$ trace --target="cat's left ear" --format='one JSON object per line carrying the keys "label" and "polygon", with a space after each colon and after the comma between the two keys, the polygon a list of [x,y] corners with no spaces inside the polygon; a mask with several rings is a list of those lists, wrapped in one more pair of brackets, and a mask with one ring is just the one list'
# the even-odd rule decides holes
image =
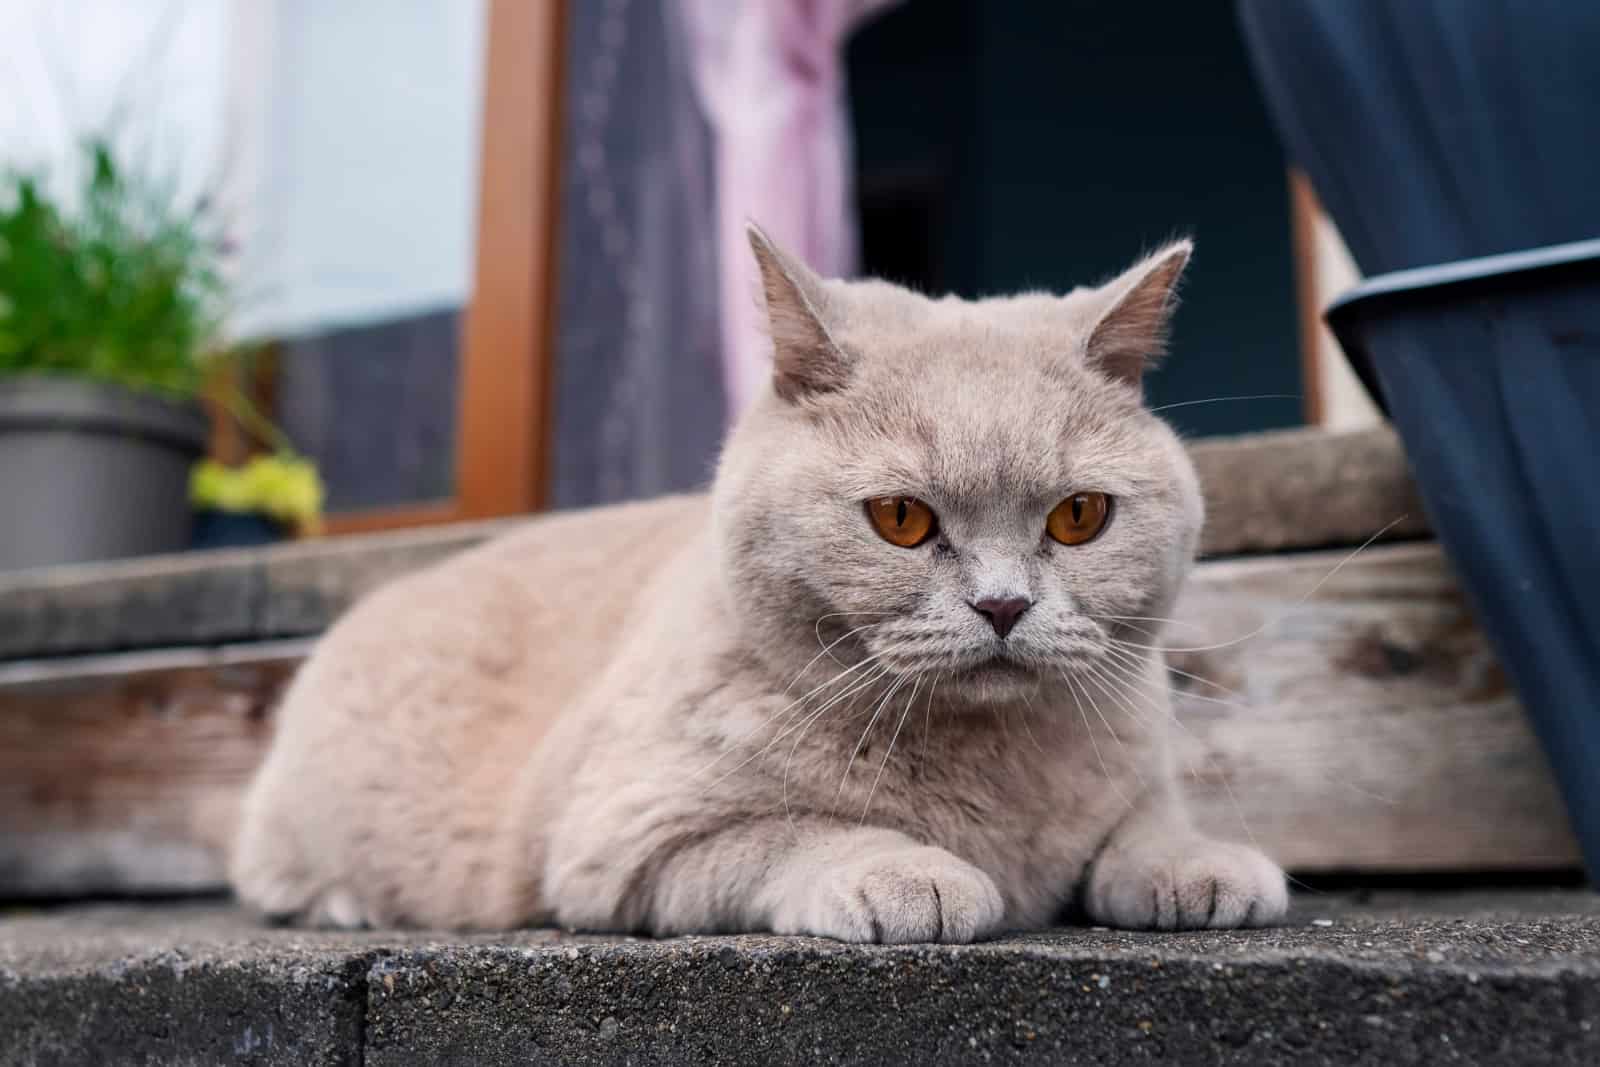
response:
{"label": "cat's left ear", "polygon": [[1192,253],[1192,243],[1186,238],[1163,247],[1097,290],[1101,309],[1085,342],[1085,355],[1090,365],[1111,377],[1139,388],[1144,370],[1165,352],[1173,313],[1177,305],[1177,286]]}

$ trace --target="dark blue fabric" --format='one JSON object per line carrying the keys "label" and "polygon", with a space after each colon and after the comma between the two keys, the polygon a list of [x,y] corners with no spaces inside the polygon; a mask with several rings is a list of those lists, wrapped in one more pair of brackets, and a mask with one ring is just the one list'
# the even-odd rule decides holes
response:
{"label": "dark blue fabric", "polygon": [[1294,163],[1304,170],[1366,275],[1600,236],[1600,2],[1572,0],[1241,0],[1238,13],[1270,112]]}

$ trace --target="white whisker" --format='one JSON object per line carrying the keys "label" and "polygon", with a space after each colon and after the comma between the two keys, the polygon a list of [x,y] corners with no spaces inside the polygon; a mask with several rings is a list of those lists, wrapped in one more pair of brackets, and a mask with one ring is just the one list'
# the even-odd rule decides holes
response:
{"label": "white whisker", "polygon": [[[1110,689],[1103,680],[1104,676],[1097,668],[1095,664],[1085,664],[1085,676],[1083,680],[1087,683],[1093,683],[1098,690],[1109,699],[1114,699],[1114,690]],[[1085,691],[1091,702],[1091,706],[1100,720],[1107,728],[1113,739],[1120,748],[1127,749],[1126,744],[1122,740],[1088,689],[1086,684]]]}
{"label": "white whisker", "polygon": [[[1244,700],[1241,694],[1202,677],[1165,664],[1165,669],[1171,673],[1175,673],[1199,683],[1207,685],[1241,699],[1231,700],[1210,696],[1184,689],[1168,686],[1169,691],[1175,695],[1181,695],[1188,699],[1195,699],[1245,710],[1254,710],[1252,706]],[[1131,651],[1115,646],[1107,647],[1106,653],[1110,660],[1142,669],[1142,660]]]}
{"label": "white whisker", "polygon": [[[811,724],[820,719],[822,714],[817,712],[795,738],[795,743],[789,746],[789,755],[784,762],[784,784],[782,784],[782,797],[784,797],[784,814],[789,820],[790,829],[794,829],[794,814],[789,808],[789,767],[794,762],[795,754],[800,748],[800,744],[805,738],[805,730],[811,728]],[[888,699],[906,678],[902,675],[895,678],[889,692],[882,695],[884,700]],[[874,676],[874,683],[884,679],[890,672],[886,667]],[[873,712],[872,721],[877,721],[877,712]],[[883,701],[878,701],[878,707],[883,707]],[[872,723],[867,723],[867,729],[872,729]]]}
{"label": "white whisker", "polygon": [[830,817],[837,815],[838,805],[853,765],[865,744],[883,709],[908,677],[901,675],[879,701],[874,709],[873,714],[852,752],[836,792]]}
{"label": "white whisker", "polygon": [[900,733],[909,714],[920,684],[920,678],[914,682],[912,691],[904,708],[869,792],[858,825],[863,825],[869,812],[872,801]]}
{"label": "white whisker", "polygon": [[[856,670],[878,657],[869,657],[854,666],[838,673],[812,690],[791,702],[765,718],[755,726],[743,734],[732,744],[723,749],[712,761],[693,773],[690,777],[691,782],[712,769],[731,753],[735,751],[747,741],[790,711],[801,707],[814,696],[835,684]],[[790,715],[784,721],[788,721],[794,717]]]}
{"label": "white whisker", "polygon": [[826,654],[837,663],[839,661],[830,655],[831,650],[840,643],[868,628],[878,625],[878,623],[869,623],[847,632],[826,645],[822,645],[820,633],[818,635],[818,640],[823,649],[807,663],[795,676],[783,691],[786,696],[793,687],[810,669]]}
{"label": "white whisker", "polygon": [[1068,686],[1098,761],[1108,784],[1127,808],[1133,808],[1134,804],[1121,789],[1110,772],[1101,752],[1081,700],[1079,699],[1077,685],[1066,672],[1062,670],[1061,675]]}
{"label": "white whisker", "polygon": [[[861,611],[862,612],[834,612],[822,615],[814,622],[814,631],[818,644],[824,650],[810,662],[813,663],[824,654],[828,654],[830,659],[838,660],[830,654],[832,648],[842,641],[863,630],[880,624],[875,622],[869,623],[850,631],[834,641],[824,645],[820,629],[823,622],[836,617],[866,615],[887,616],[894,613]],[[801,677],[812,664],[808,664],[796,678]]]}
{"label": "white whisker", "polygon": [[1084,617],[1097,620],[1148,622],[1157,623],[1173,626],[1182,626],[1199,629],[1203,629],[1203,625],[1193,620],[1156,617],[1120,615],[1112,615],[1084,613]]}
{"label": "white whisker", "polygon": [[[1229,777],[1195,734],[1182,723],[1169,703],[1166,717],[1192,740],[1220,782],[1243,832],[1250,844],[1258,849],[1261,847],[1247,819],[1234,791]],[[1187,759],[1191,775],[1198,783],[1201,779],[1198,768],[1191,753]],[[1291,884],[1305,890],[1317,892],[1310,886],[1289,874],[1288,880]],[[1151,694],[1140,689],[1144,698],[1155,711],[1155,701]],[[1375,797],[1380,800],[1388,801],[1381,797]]]}
{"label": "white whisker", "polygon": [[[1230,778],[1206,749],[1204,744],[1178,717],[1169,703],[1164,717],[1190,738],[1223,786],[1231,807],[1246,837],[1253,846],[1260,848],[1257,840],[1232,787]],[[1161,710],[1154,697],[1142,688],[1147,676],[1136,675],[1132,692],[1139,694],[1151,710],[1161,715]],[[1192,754],[1187,759],[1191,774],[1198,783],[1201,779]],[[1122,668],[1130,672],[1132,668]]]}
{"label": "white whisker", "polygon": [[1183,407],[1208,404],[1220,402],[1262,400],[1303,400],[1302,396],[1298,394],[1253,394],[1251,395],[1223,396],[1185,401],[1168,404],[1149,409],[1152,414]]}
{"label": "white whisker", "polygon": [[1025,731],[1035,748],[1041,755],[1045,755],[1045,751],[1032,732],[1029,720],[1034,711],[1031,701],[1025,691],[1022,695],[1026,709],[1022,716],[1022,720]]}
{"label": "white whisker", "polygon": [[1121,642],[1124,646],[1149,651],[1157,651],[1169,653],[1197,653],[1216,650],[1233,646],[1257,636],[1287,616],[1289,612],[1302,605],[1312,597],[1358,555],[1395,526],[1406,519],[1408,515],[1402,515],[1372,535],[1362,544],[1346,556],[1282,614],[1263,623],[1253,631],[1231,640],[1211,645],[1186,648],[1179,648],[1143,645],[1132,642]]}
{"label": "white whisker", "polygon": [[[1104,676],[1090,664],[1087,681],[1092,682],[1107,696],[1136,722],[1144,722],[1139,716],[1132,714],[1127,702],[1117,696],[1115,685],[1104,680]],[[1091,701],[1097,714],[1120,747],[1127,751],[1127,747],[1122,741],[1091,695]],[[1129,765],[1142,788],[1147,788],[1147,783],[1136,762],[1131,761]]]}
{"label": "white whisker", "polygon": [[[737,743],[725,749],[709,764],[694,773],[689,780],[697,778],[709,771],[751,737],[767,727],[792,708],[798,709],[813,696],[834,685],[850,674],[875,662],[881,657],[882,653],[869,657],[839,673],[829,680],[767,718],[750,731],[740,737]],[[769,740],[767,744],[710,784],[707,788],[717,785],[749,763],[763,755],[777,742],[794,729],[792,714],[786,721],[791,724]],[[817,712],[824,711],[840,698],[847,696],[886,674],[888,670],[880,666],[857,679],[844,692],[831,698]]]}
{"label": "white whisker", "polygon": [[[1169,685],[1167,691],[1175,697],[1180,695],[1186,699],[1196,699],[1256,714],[1260,709],[1247,702],[1225,700],[1186,690],[1179,690]],[[1324,781],[1333,782],[1343,788],[1347,788],[1361,795],[1391,806],[1397,802],[1387,796],[1365,788],[1323,770],[1321,775]],[[1225,692],[1235,692],[1195,675],[1190,675],[1168,665],[1167,669],[1215,687]],[[1174,708],[1171,720],[1182,730],[1194,736],[1177,716]],[[1118,649],[1117,656],[1132,657],[1131,653]],[[1125,670],[1130,669],[1126,660],[1121,663]],[[1198,779],[1197,769],[1192,769],[1192,773]]]}

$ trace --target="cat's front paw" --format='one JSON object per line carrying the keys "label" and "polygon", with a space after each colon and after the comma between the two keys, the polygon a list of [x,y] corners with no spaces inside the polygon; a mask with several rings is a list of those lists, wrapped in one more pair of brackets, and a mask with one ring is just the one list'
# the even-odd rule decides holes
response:
{"label": "cat's front paw", "polygon": [[992,879],[978,868],[941,848],[916,846],[901,848],[811,872],[792,892],[774,921],[775,932],[818,935],[845,941],[896,944],[926,942],[967,943],[995,933],[1003,920],[1004,903]]}
{"label": "cat's front paw", "polygon": [[1280,868],[1255,848],[1196,837],[1182,839],[1164,847],[1153,843],[1125,852],[1114,852],[1103,857],[1092,872],[1084,904],[1091,920],[1120,928],[1169,930],[1218,929],[1267,925],[1283,919],[1288,903],[1285,876]]}

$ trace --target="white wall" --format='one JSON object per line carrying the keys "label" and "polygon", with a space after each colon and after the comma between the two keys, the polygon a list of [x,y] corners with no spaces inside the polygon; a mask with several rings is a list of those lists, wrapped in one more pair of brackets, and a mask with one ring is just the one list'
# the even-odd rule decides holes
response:
{"label": "white wall", "polygon": [[120,114],[118,144],[162,173],[176,172],[186,189],[212,188],[235,219],[241,251],[236,267],[241,295],[236,332],[289,335],[463,304],[471,283],[485,15],[481,0],[0,0],[0,165],[59,160],[74,140]]}
{"label": "white wall", "polygon": [[248,84],[235,99],[241,113],[259,112],[260,138],[256,146],[246,273],[253,282],[244,325],[292,334],[334,325],[348,325],[464,303],[470,286],[474,237],[485,13],[483,0],[274,0],[269,16],[235,20],[237,65],[257,64],[266,71],[252,103]]}
{"label": "white wall", "polygon": [[118,148],[127,158],[164,178],[175,177],[190,194],[205,185],[217,162],[223,133],[222,97],[228,6],[205,0],[0,0],[0,167],[44,168],[65,183],[76,145],[90,133],[114,130]]}

